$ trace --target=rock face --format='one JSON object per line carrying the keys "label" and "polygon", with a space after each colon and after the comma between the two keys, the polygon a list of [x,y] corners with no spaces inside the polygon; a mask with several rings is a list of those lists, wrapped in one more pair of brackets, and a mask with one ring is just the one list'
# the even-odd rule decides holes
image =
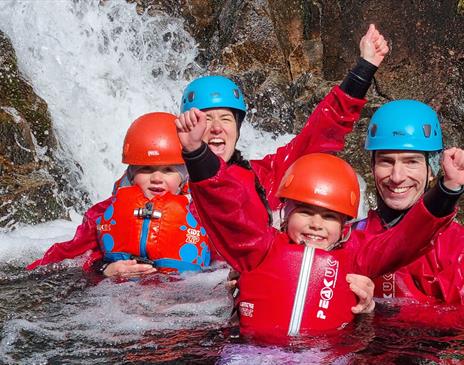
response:
{"label": "rock face", "polygon": [[70,189],[76,179],[64,166],[63,162],[57,160],[55,152],[60,148],[51,129],[51,122],[46,103],[33,92],[32,88],[20,75],[17,68],[15,54],[11,44],[4,34],[0,32],[0,174],[0,227],[4,229],[12,229],[18,222],[29,223],[35,223],[67,216],[66,207],[74,204],[78,209],[82,201],[71,196],[76,196]]}

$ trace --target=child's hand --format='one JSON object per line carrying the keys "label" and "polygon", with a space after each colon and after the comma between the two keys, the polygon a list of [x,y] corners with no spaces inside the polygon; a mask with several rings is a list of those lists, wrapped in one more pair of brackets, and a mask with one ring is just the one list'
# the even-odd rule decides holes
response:
{"label": "child's hand", "polygon": [[353,314],[361,314],[370,313],[374,311],[375,305],[375,301],[373,300],[374,288],[375,287],[373,281],[367,277],[362,275],[352,274],[347,274],[346,279],[349,284],[350,284],[350,288],[358,298],[358,302],[357,305],[351,308]]}
{"label": "child's hand", "polygon": [[378,67],[384,59],[385,55],[389,52],[389,48],[386,41],[376,28],[374,24],[370,24],[369,28],[365,35],[362,38],[359,45],[360,49],[360,56],[369,62]]}
{"label": "child's hand", "polygon": [[140,264],[135,260],[121,260],[112,263],[107,266],[103,273],[107,277],[116,277],[129,278],[138,277],[156,272],[157,270],[152,265],[144,264]]}
{"label": "child's hand", "polygon": [[202,142],[202,138],[207,126],[206,121],[206,114],[200,110],[195,108],[193,108],[188,111],[181,114],[178,117],[175,121],[177,127],[178,135],[180,141],[184,150],[190,152],[195,150],[201,147]]}
{"label": "child's hand", "polygon": [[444,186],[451,190],[459,190],[464,184],[464,150],[454,147],[444,151],[443,156],[442,165],[444,173]]}

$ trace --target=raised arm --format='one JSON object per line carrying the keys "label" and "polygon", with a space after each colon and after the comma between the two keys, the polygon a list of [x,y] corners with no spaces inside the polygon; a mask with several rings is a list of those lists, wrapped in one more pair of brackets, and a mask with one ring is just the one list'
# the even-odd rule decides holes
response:
{"label": "raised arm", "polygon": [[355,122],[359,119],[361,111],[366,102],[364,98],[369,88],[374,74],[388,52],[387,42],[372,23],[360,42],[360,53],[361,57],[356,65],[348,74],[340,86],[335,86],[320,103],[309,117],[301,132],[288,144],[278,149],[275,154],[267,155],[264,159],[257,161],[252,161],[252,166],[265,190],[272,209],[277,209],[278,201],[274,196],[283,175],[289,166],[302,155],[315,152],[331,152],[343,150],[346,135],[352,131]]}
{"label": "raised arm", "polygon": [[[184,149],[183,155],[189,174],[192,197],[201,220],[213,244],[226,261],[237,271],[250,270],[260,263],[268,251],[275,230],[268,226],[265,219],[259,219],[260,215],[266,217],[266,212],[260,201],[250,198],[250,194],[256,194],[256,191],[248,191],[247,187],[254,186],[254,177],[251,171],[245,171],[246,175],[236,175],[237,166],[227,166],[224,161],[215,155],[201,139],[203,132],[206,127],[206,114],[196,109],[192,109],[188,124],[184,118],[176,120],[179,138]],[[242,179],[251,179],[245,184]]]}

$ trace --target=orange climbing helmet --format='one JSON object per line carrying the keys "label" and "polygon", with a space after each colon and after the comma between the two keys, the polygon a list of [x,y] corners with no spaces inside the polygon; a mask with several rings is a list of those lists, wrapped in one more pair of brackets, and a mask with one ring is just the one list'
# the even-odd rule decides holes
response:
{"label": "orange climbing helmet", "polygon": [[321,153],[315,153],[302,156],[289,167],[284,176],[277,192],[277,197],[281,198],[290,199],[300,202],[326,208],[336,212],[344,214],[352,218],[356,218],[360,197],[360,193],[359,186],[356,174],[352,167],[345,161],[333,155]]}
{"label": "orange climbing helmet", "polygon": [[172,114],[163,112],[153,112],[141,116],[132,123],[127,132],[124,140],[122,156],[122,162],[131,165],[179,165],[184,163],[181,153],[181,145],[177,135],[175,123],[176,116]]}

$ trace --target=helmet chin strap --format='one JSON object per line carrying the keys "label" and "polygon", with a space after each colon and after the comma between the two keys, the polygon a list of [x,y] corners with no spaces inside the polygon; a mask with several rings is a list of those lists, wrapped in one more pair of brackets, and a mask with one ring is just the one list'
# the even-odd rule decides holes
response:
{"label": "helmet chin strap", "polygon": [[[331,251],[339,247],[349,239],[351,235],[352,229],[352,225],[348,225],[348,229],[347,230],[343,230],[346,231],[342,235],[341,239],[336,242],[335,242],[328,247],[327,246],[326,251]],[[347,226],[343,227],[346,228],[346,227]]]}

